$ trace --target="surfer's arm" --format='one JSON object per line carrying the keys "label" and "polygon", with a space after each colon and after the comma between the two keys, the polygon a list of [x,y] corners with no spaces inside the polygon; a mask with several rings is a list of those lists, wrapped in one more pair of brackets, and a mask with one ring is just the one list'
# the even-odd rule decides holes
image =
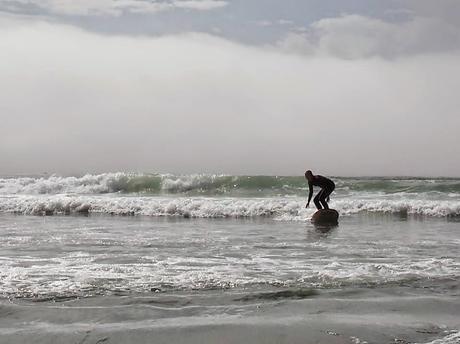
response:
{"label": "surfer's arm", "polygon": [[311,183],[307,183],[309,184],[309,192],[308,201],[306,207],[308,207],[312,197],[313,193],[313,185]]}

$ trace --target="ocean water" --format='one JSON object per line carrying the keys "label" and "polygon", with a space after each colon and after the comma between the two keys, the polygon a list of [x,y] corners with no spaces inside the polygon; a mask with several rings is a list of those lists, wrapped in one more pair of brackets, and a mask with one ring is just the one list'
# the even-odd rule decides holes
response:
{"label": "ocean water", "polygon": [[[406,288],[419,296],[428,292],[451,297],[460,295],[460,179],[400,178],[335,178],[336,188],[329,205],[341,214],[338,227],[315,227],[308,221],[316,209],[305,209],[308,187],[303,177],[195,175],[176,176],[172,175],[112,173],[77,177],[43,176],[0,178],[0,296],[5,300],[60,301],[99,297],[114,298],[171,295],[214,295],[222,290],[228,296],[227,310],[237,301],[269,302],[287,298],[300,299],[337,290],[371,290],[397,287]],[[459,340],[457,334],[446,334],[448,339]]]}

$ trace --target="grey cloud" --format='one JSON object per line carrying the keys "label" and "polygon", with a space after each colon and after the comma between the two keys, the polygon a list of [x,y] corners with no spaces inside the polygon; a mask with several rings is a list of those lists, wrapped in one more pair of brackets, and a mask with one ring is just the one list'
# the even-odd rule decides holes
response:
{"label": "grey cloud", "polygon": [[443,0],[439,1],[425,0],[399,0],[395,2],[402,8],[407,9],[417,16],[423,17],[434,18],[438,18],[445,22],[448,22],[452,25],[456,26],[460,26],[460,2],[457,0]]}
{"label": "grey cloud", "polygon": [[[336,17],[343,13],[355,13],[363,15],[382,16],[386,9],[397,8],[393,0],[386,2],[379,0],[359,0],[355,1],[331,0],[262,0],[154,0],[58,0],[26,0],[1,0],[0,10],[33,15],[46,15],[55,20],[91,31],[107,34],[152,35],[172,34],[182,32],[215,32],[216,27],[220,28],[219,36],[249,44],[257,45],[273,43],[294,27],[305,26],[325,17]],[[61,13],[70,13],[71,9],[81,15],[65,15]],[[256,23],[273,24],[268,26],[261,26]],[[54,7],[56,12],[50,11],[50,7]],[[208,9],[213,11],[203,11]]]}
{"label": "grey cloud", "polygon": [[303,57],[263,48],[250,47],[206,34],[186,34],[157,37],[104,36],[57,24],[28,21],[0,26],[0,159],[1,173],[63,172],[70,173],[115,170],[133,170],[183,173],[214,172],[257,174],[295,174],[311,165],[327,174],[460,175],[458,132],[460,126],[458,90],[460,86],[460,54],[456,52],[409,56],[395,60],[375,59],[342,60],[331,55]]}
{"label": "grey cloud", "polygon": [[379,19],[356,15],[344,15],[340,17],[322,19],[312,24],[303,32],[292,32],[278,42],[277,46],[287,51],[299,53],[307,53],[326,54],[349,59],[362,58],[380,56],[389,58],[407,55],[460,50],[460,28],[437,17],[414,17],[402,22],[390,22]]}
{"label": "grey cloud", "polygon": [[124,13],[155,13],[170,10],[177,8],[196,10],[210,10],[226,6],[228,2],[221,0],[153,0],[151,1],[145,0],[47,0],[7,0],[2,6],[3,10],[18,12],[22,12],[33,9],[40,10],[50,14],[74,16],[119,16]]}
{"label": "grey cloud", "polygon": [[224,7],[228,5],[228,1],[218,0],[177,0],[172,2],[173,6],[179,8],[191,9],[198,10],[210,10],[212,9]]}

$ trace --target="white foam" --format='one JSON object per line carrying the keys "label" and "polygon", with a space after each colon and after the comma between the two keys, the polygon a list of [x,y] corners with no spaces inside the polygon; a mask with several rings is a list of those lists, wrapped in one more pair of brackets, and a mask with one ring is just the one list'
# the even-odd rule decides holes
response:
{"label": "white foam", "polygon": [[403,199],[404,200],[392,199],[386,199],[382,200],[378,199],[344,199],[342,200],[338,200],[333,204],[344,214],[352,214],[361,212],[382,213],[403,213],[417,215],[441,217],[448,216],[460,216],[460,201],[443,200],[445,201],[433,200]]}
{"label": "white foam", "polygon": [[0,194],[6,195],[11,194],[59,194],[64,193],[93,194],[112,192],[111,183],[125,176],[129,176],[129,174],[121,173],[106,173],[104,174],[94,175],[88,174],[82,177],[63,177],[54,175],[47,177],[35,178],[29,177],[7,178],[0,178]]}
{"label": "white foam", "polygon": [[[394,282],[402,280],[417,279],[445,278],[456,277],[458,274],[460,266],[455,260],[446,258],[440,259],[427,258],[426,259],[409,262],[405,260],[400,263],[393,262],[389,263],[363,262],[358,265],[354,262],[342,261],[332,261],[321,269],[314,277],[323,283],[333,284],[350,283],[362,284],[380,282]],[[305,281],[309,281],[311,277],[307,277]]]}
{"label": "white foam", "polygon": [[[53,214],[81,212],[82,209],[90,212],[120,215],[174,216],[181,216],[201,218],[242,217],[278,216],[283,215],[299,216],[299,202],[289,199],[280,199],[260,198],[256,199],[230,198],[185,198],[135,197],[111,196],[95,196],[45,195],[40,196],[26,195],[15,195],[17,196],[0,197],[0,211],[13,213],[38,215],[48,213]],[[310,210],[303,215],[307,218],[314,211]]]}
{"label": "white foam", "polygon": [[353,262],[338,265],[329,263],[325,265],[321,262],[305,265],[303,260],[280,261],[279,259],[256,256],[245,258],[237,258],[227,257],[223,260],[210,257],[205,261],[200,257],[142,257],[141,263],[136,256],[136,263],[100,263],[100,259],[113,259],[113,254],[92,254],[85,252],[73,252],[61,257],[40,258],[36,257],[21,257],[21,266],[17,262],[17,258],[3,259],[0,265],[0,275],[2,279],[0,294],[21,296],[88,295],[95,293],[109,293],[117,291],[144,292],[156,287],[163,289],[183,290],[246,287],[258,284],[282,286],[335,287],[360,284],[381,284],[415,278],[433,279],[438,278],[458,278],[459,265],[448,259],[442,259],[437,262],[431,259],[405,264],[392,263],[384,264]]}
{"label": "white foam", "polygon": [[223,175],[192,174],[192,175],[177,176],[169,175],[165,175],[161,176],[162,180],[161,186],[162,190],[169,192],[184,192],[197,189],[204,188],[213,184],[218,178],[223,177]]}
{"label": "white foam", "polygon": [[[460,332],[454,332],[442,338],[437,339],[423,344],[459,344],[460,342]],[[423,343],[418,343],[421,344]]]}
{"label": "white foam", "polygon": [[[316,209],[312,207],[305,209],[305,199],[291,197],[259,198],[177,197],[151,197],[108,195],[14,195],[0,196],[0,212],[5,212],[23,214],[65,214],[83,212],[103,213],[118,215],[176,216],[201,218],[244,217],[271,217],[277,220],[292,221],[303,221],[308,220]],[[332,207],[336,209],[343,215],[349,215],[362,212],[417,215],[437,217],[460,216],[460,201],[403,200],[347,199],[340,199],[331,203]]]}

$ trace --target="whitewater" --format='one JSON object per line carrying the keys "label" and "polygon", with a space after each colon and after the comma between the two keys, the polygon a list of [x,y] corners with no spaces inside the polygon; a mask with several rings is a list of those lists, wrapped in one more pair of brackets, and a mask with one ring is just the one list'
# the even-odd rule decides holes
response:
{"label": "whitewater", "polygon": [[[305,209],[308,187],[303,177],[270,176],[235,176],[202,174],[186,175],[118,173],[107,173],[98,175],[70,176],[56,176],[6,177],[0,178],[0,212],[33,215],[49,215],[91,213],[123,215],[167,216],[193,218],[216,218],[267,217],[288,221],[304,221],[310,219],[314,209]],[[454,217],[460,216],[460,179],[447,178],[334,178],[337,187],[331,198],[331,205],[343,215],[362,213],[398,214],[403,216]]]}

